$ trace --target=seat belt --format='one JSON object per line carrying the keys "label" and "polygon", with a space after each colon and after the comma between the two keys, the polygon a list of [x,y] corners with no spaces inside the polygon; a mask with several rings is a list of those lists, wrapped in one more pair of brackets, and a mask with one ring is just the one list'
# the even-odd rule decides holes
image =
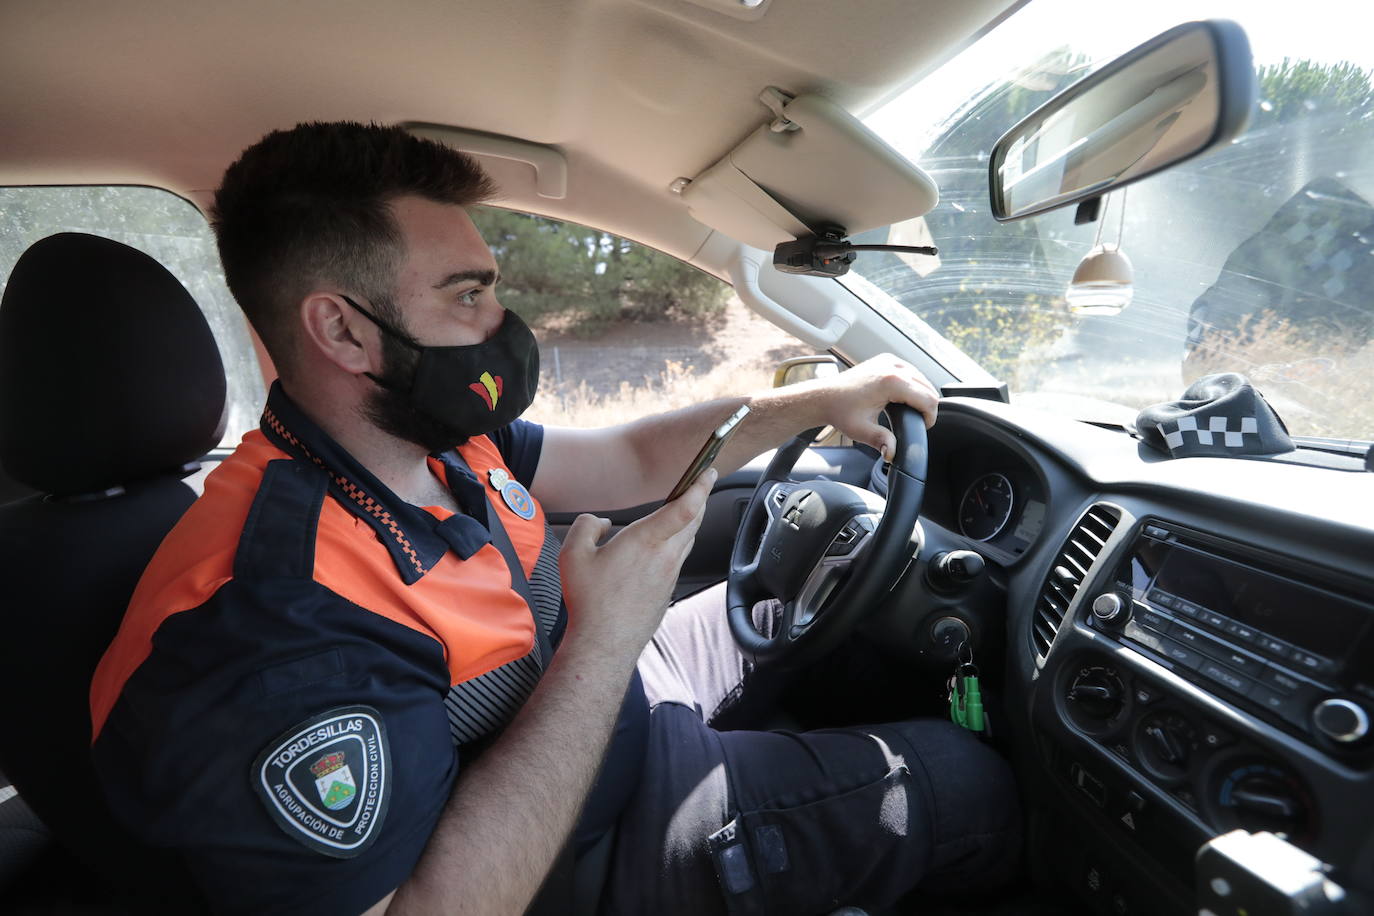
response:
{"label": "seat belt", "polygon": [[[540,624],[537,604],[520,560],[490,496],[483,487],[486,506],[486,522],[492,543],[503,556],[509,571],[513,588],[524,600],[532,615],[539,652],[540,669],[545,670],[552,659],[553,649],[549,636]],[[552,864],[539,890],[526,911],[526,916],[557,916],[568,913],[568,906],[574,895],[575,879],[573,840],[569,836],[558,856]],[[451,452],[457,463],[478,477],[456,448]],[[484,739],[491,740],[500,730]]]}
{"label": "seat belt", "polygon": [[539,648],[541,669],[546,669],[552,659],[553,649],[549,634],[545,632],[540,622],[537,605],[519,557],[488,495],[487,500],[487,525],[492,538],[492,542],[502,554],[511,575],[512,586],[524,600],[530,610],[534,624],[537,643]]}
{"label": "seat belt", "polygon": [[[539,653],[539,665],[541,670],[546,670],[552,659],[553,649],[549,634],[545,632],[540,622],[537,603],[534,597],[520,559],[485,486],[483,486],[486,509],[486,525],[493,544],[503,556],[510,574],[512,587],[524,600],[532,616]],[[459,465],[475,476],[480,484],[481,479],[455,448],[450,453]]]}

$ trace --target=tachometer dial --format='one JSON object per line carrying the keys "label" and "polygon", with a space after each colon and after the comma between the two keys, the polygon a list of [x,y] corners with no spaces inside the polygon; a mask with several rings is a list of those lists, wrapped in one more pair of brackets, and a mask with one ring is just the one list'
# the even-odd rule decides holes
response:
{"label": "tachometer dial", "polygon": [[1010,481],[1001,473],[989,473],[975,480],[965,493],[959,508],[959,520],[961,531],[967,536],[979,541],[987,541],[1002,531],[1010,520],[1014,501],[1014,492]]}

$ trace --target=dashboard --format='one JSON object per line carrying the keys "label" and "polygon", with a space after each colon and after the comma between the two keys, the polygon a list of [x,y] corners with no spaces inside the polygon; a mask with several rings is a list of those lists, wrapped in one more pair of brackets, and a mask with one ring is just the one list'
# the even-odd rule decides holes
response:
{"label": "dashboard", "polygon": [[[946,398],[930,438],[930,472],[920,526],[921,557],[866,626],[870,636],[934,671],[949,663],[939,632],[953,618],[967,626],[984,657],[1005,658],[1000,735],[1024,782],[1033,875],[1054,875],[1095,913],[1197,913],[1195,858],[1204,842],[1237,828],[1272,831],[1331,866],[1333,880],[1354,893],[1374,892],[1374,607],[1374,473],[1281,461],[1210,458],[1168,459],[1124,433],[993,402]],[[987,564],[983,574],[963,583],[931,580],[932,558],[955,549],[976,551]],[[880,464],[870,485],[885,484]]]}

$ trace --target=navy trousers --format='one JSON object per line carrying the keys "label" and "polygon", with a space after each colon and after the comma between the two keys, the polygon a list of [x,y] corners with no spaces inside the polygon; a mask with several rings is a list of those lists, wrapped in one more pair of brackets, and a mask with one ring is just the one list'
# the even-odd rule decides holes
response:
{"label": "navy trousers", "polygon": [[1011,767],[970,733],[946,721],[927,719],[812,732],[717,730],[712,723],[749,721],[751,705],[766,708],[776,687],[750,669],[728,632],[722,585],[673,605],[638,664],[650,705],[649,744],[639,784],[620,820],[604,907],[611,914],[824,914],[840,906],[883,907],[918,885],[930,889],[990,888],[1014,872],[1020,837],[1019,809]]}

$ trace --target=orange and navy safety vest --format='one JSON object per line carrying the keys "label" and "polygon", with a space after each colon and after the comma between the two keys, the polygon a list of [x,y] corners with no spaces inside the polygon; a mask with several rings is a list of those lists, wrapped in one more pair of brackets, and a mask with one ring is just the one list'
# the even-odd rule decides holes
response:
{"label": "orange and navy safety vest", "polygon": [[121,822],[151,844],[179,848],[208,898],[227,911],[353,912],[364,909],[407,878],[433,829],[468,749],[502,729],[533,690],[567,624],[557,573],[557,544],[536,501],[526,492],[542,446],[542,428],[522,421],[429,461],[462,511],[412,506],[399,499],[315,425],[274,385],[261,423],[207,479],[204,493],[167,537],[142,577],[117,635],[99,664],[91,687],[92,749],[104,793]]}

